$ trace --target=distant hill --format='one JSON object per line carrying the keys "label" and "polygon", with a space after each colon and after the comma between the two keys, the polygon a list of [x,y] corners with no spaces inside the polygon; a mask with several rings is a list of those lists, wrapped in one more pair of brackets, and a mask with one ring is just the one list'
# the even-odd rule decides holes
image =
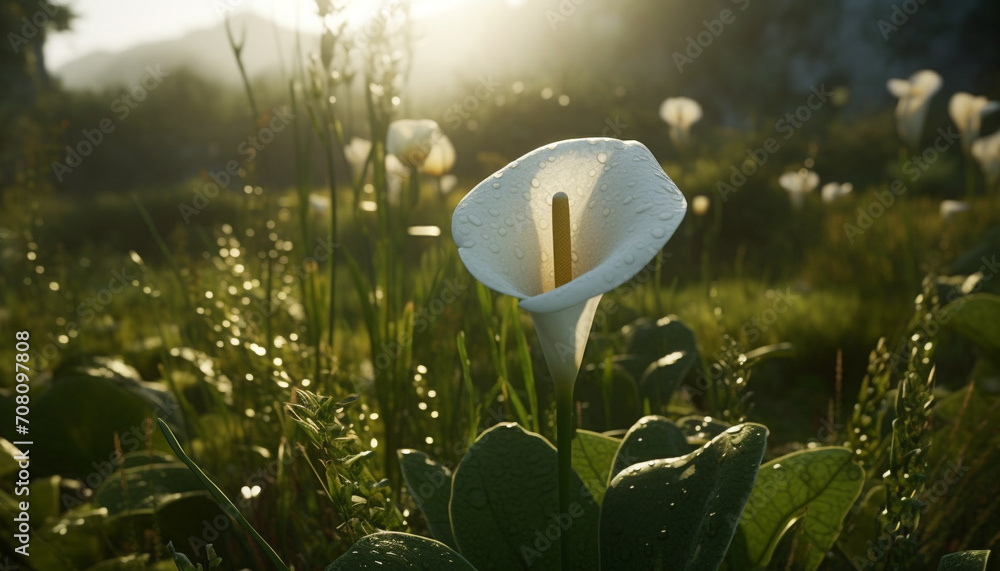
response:
{"label": "distant hill", "polygon": [[[410,94],[417,99],[439,96],[461,81],[477,81],[479,77],[506,75],[534,67],[523,63],[534,47],[531,41],[511,42],[512,36],[503,30],[519,30],[513,37],[537,40],[548,28],[544,15],[537,8],[513,7],[504,0],[480,0],[473,11],[466,7],[437,13],[416,21],[414,36],[415,57],[412,64]],[[166,72],[185,67],[197,74],[229,86],[240,86],[240,77],[222,22],[212,27],[193,31],[179,38],[140,45],[125,51],[88,54],[53,71],[64,87],[73,90],[90,90],[135,83],[145,72],[146,65],[160,65]],[[276,73],[283,67],[289,68],[295,44],[295,31],[277,25],[253,12],[244,12],[233,17],[232,26],[235,38],[239,39],[244,29],[247,39],[242,58],[252,79]],[[319,40],[314,36],[303,35],[302,43],[306,52],[315,51]],[[526,17],[524,12],[534,12],[533,17]]]}
{"label": "distant hill", "polygon": [[[642,100],[630,100],[652,110],[664,97],[681,94],[699,98],[718,117],[733,123],[749,108],[781,110],[800,101],[816,85],[848,87],[853,111],[881,109],[893,103],[884,86],[888,77],[905,77],[919,68],[937,69],[945,78],[946,90],[992,91],[1000,70],[1000,48],[993,38],[1000,23],[1000,4],[992,0],[958,0],[937,6],[921,3],[919,11],[903,23],[896,0],[840,0],[815,6],[795,0],[709,0],[693,3],[676,0],[528,0],[515,7],[505,0],[478,0],[416,21],[414,33],[414,55],[405,104],[451,106],[465,101],[480,80],[506,83],[522,80],[536,93],[548,84],[577,98],[607,97],[622,84]],[[69,89],[90,89],[135,82],[152,63],[168,71],[184,66],[198,74],[228,85],[239,85],[238,72],[221,23],[215,27],[193,31],[181,38],[142,45],[124,52],[87,54],[53,72]],[[290,60],[296,34],[252,13],[236,15],[234,30],[246,29],[245,63],[251,78],[273,73]],[[727,9],[735,14],[735,21],[712,33],[712,23]],[[302,38],[307,51],[315,49],[317,38]]]}
{"label": "distant hill", "polygon": [[[224,24],[193,31],[179,38],[140,45],[125,51],[92,53],[75,60],[53,71],[53,75],[59,79],[65,88],[76,90],[96,89],[133,83],[145,73],[146,66],[160,65],[166,72],[186,66],[196,73],[229,85],[238,85],[240,81],[239,73],[226,36]],[[233,33],[238,40],[244,28],[248,39],[243,55],[249,76],[254,77],[278,71],[281,60],[290,61],[295,36],[294,32],[274,25],[269,21],[253,13],[245,13],[233,17]],[[276,49],[276,38],[282,49]]]}

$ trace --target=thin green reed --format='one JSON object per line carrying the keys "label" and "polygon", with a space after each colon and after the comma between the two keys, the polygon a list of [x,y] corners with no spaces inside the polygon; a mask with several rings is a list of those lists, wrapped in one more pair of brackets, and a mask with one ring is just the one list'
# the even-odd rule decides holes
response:
{"label": "thin green reed", "polygon": [[[402,413],[410,388],[408,381],[412,359],[413,297],[406,294],[403,271],[403,251],[408,223],[408,211],[401,205],[392,204],[389,198],[389,184],[386,168],[386,138],[388,128],[400,99],[397,91],[402,66],[408,52],[399,45],[400,31],[410,25],[407,13],[394,10],[390,5],[379,10],[375,16],[379,25],[367,27],[371,32],[366,38],[363,73],[365,106],[373,145],[368,160],[372,166],[372,181],[376,207],[376,230],[374,238],[374,254],[367,281],[358,270],[353,275],[361,304],[370,306],[368,333],[375,378],[375,397],[381,411],[385,439],[383,462],[394,491],[398,494],[399,473],[396,465],[395,450],[401,446],[405,430]],[[389,363],[382,366],[376,361],[381,357]],[[363,185],[364,169],[356,184]],[[387,351],[385,347],[396,347],[398,351]]]}

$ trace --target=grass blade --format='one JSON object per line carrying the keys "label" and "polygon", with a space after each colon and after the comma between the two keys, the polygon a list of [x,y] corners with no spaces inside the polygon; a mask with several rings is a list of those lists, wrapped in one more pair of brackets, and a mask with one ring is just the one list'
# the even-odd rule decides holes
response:
{"label": "grass blade", "polygon": [[163,420],[158,418],[157,421],[164,436],[171,448],[179,458],[194,474],[227,513],[241,524],[265,553],[276,569],[288,571],[288,568],[266,541],[246,519],[230,500],[185,452],[168,426]]}

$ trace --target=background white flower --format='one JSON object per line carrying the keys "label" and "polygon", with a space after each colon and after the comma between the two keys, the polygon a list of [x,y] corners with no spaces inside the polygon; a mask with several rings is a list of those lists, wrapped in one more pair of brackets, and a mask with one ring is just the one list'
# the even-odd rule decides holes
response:
{"label": "background white flower", "polygon": [[446,174],[440,178],[439,183],[439,189],[442,194],[449,194],[456,188],[458,183],[458,179],[455,175],[451,174]]}
{"label": "background white flower", "polygon": [[703,113],[700,104],[695,100],[685,97],[676,97],[664,100],[660,107],[659,113],[662,120],[670,126],[670,137],[677,146],[685,145],[689,139],[691,126],[702,118]]}
{"label": "background white flower", "polygon": [[991,135],[977,139],[973,143],[971,149],[971,154],[979,163],[983,173],[990,185],[996,184],[1000,179],[1000,130]]}
{"label": "background white flower", "polygon": [[977,96],[964,92],[956,92],[949,101],[949,113],[962,135],[963,148],[968,152],[971,148],[972,143],[979,135],[983,116],[1000,109],[1000,102],[988,100],[985,96]]}
{"label": "background white flower", "polygon": [[347,161],[351,167],[353,176],[356,180],[364,175],[361,171],[365,164],[371,151],[372,144],[369,140],[356,137],[352,137],[349,143],[344,146],[344,154]]}
{"label": "background white flower", "polygon": [[402,186],[411,172],[409,168],[405,165],[393,154],[388,154],[385,161],[386,165],[386,174],[388,186],[388,200],[390,204],[397,205],[399,204],[402,191]]}
{"label": "background white flower", "polygon": [[969,210],[969,206],[966,202],[954,200],[943,200],[940,205],[940,215],[944,220],[948,220],[959,213],[965,212]]}
{"label": "background white flower", "polygon": [[919,144],[931,98],[940,89],[942,82],[941,76],[932,70],[920,70],[911,75],[907,80],[899,79],[890,79],[887,83],[887,87],[890,93],[899,99],[895,112],[899,136],[909,145],[915,147]]}
{"label": "background white flower", "polygon": [[704,216],[709,210],[711,203],[710,198],[704,195],[696,195],[692,201],[692,210],[696,216]]}
{"label": "background white flower", "polygon": [[819,183],[819,178],[816,173],[808,169],[803,168],[798,171],[787,172],[781,175],[779,179],[779,185],[788,192],[793,206],[799,209],[804,203],[805,195],[815,190]]}
{"label": "background white flower", "polygon": [[841,197],[845,196],[851,193],[853,189],[852,183],[845,183],[829,182],[824,184],[821,190],[821,195],[823,202],[830,203]]}
{"label": "background white flower", "polygon": [[456,161],[456,151],[454,146],[448,137],[442,133],[438,133],[438,135],[434,138],[432,147],[420,167],[420,171],[431,176],[440,177],[449,172],[453,167]]}
{"label": "background white flower", "polygon": [[386,143],[386,152],[395,155],[401,163],[410,168],[418,168],[423,164],[438,138],[443,136],[438,125],[435,121],[427,119],[403,119],[392,122],[389,126]]}

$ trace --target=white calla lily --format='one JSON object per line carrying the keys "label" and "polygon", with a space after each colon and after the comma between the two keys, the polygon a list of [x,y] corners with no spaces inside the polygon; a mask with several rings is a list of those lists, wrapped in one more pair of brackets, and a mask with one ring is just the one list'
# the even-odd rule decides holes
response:
{"label": "white calla lily", "polygon": [[442,195],[446,195],[450,193],[457,187],[458,183],[458,179],[455,175],[451,174],[446,174],[440,178],[439,183],[439,189]]}
{"label": "white calla lily", "polygon": [[427,119],[403,119],[392,122],[389,126],[387,134],[386,147],[387,153],[395,155],[401,163],[410,168],[418,168],[423,164],[434,145],[435,141],[443,136],[438,125],[435,121]]}
{"label": "white calla lily", "polygon": [[371,141],[353,136],[350,142],[344,148],[344,154],[346,159],[351,167],[354,177],[359,178],[364,175],[361,171],[365,165],[371,152],[372,145]]}
{"label": "white calla lily", "polygon": [[704,195],[696,195],[692,201],[692,210],[696,216],[704,216],[710,208],[711,204],[710,198]]}
{"label": "white calla lily", "polygon": [[819,183],[819,178],[816,173],[808,169],[803,168],[798,171],[784,173],[779,177],[779,185],[789,193],[792,204],[795,208],[801,208],[804,203],[804,199],[806,195],[815,190]]}
{"label": "white calla lily", "polygon": [[309,203],[314,212],[318,214],[323,214],[330,209],[331,203],[330,197],[328,195],[316,193],[311,193],[309,196]]}
{"label": "white calla lily", "polygon": [[949,101],[949,113],[962,135],[963,148],[968,152],[971,148],[972,143],[979,135],[983,116],[1000,109],[1000,102],[988,100],[985,96],[977,96],[964,92],[956,92]]}
{"label": "white calla lily", "polygon": [[968,203],[962,201],[952,200],[943,200],[940,205],[940,215],[944,220],[948,220],[957,214],[968,211],[970,207]]}
{"label": "white calla lily", "polygon": [[895,112],[898,132],[903,141],[914,147],[918,146],[929,106],[930,99],[940,89],[942,82],[941,76],[932,70],[920,70],[911,75],[907,80],[899,79],[890,79],[887,83],[887,87],[890,93],[899,99]]}
{"label": "white calla lily", "polygon": [[670,135],[675,144],[681,146],[687,143],[691,126],[702,118],[703,113],[700,104],[691,98],[683,97],[675,97],[664,100],[660,107],[659,113],[662,120],[670,126]]}
{"label": "white calla lily", "polygon": [[[557,391],[573,388],[600,296],[633,277],[654,257],[677,228],[687,208],[685,199],[646,147],[639,142],[602,138],[566,140],[539,148],[514,161],[475,187],[458,205],[453,215],[452,232],[463,261],[474,277],[491,289],[520,299],[520,306],[531,314]],[[565,193],[568,200],[567,234],[572,250],[571,279],[556,288],[557,254],[553,232],[553,201],[555,193]]]}
{"label": "white calla lily", "polygon": [[841,197],[845,196],[851,193],[853,189],[853,185],[850,182],[846,183],[828,182],[821,189],[821,196],[824,203],[830,203]]}
{"label": "white calla lily", "polygon": [[977,139],[973,143],[971,147],[971,154],[979,163],[985,177],[990,185],[993,185],[1000,181],[1000,130],[991,135]]}
{"label": "white calla lily", "polygon": [[402,161],[392,154],[388,154],[385,161],[388,190],[387,198],[390,204],[399,205],[403,183],[410,174],[410,170]]}
{"label": "white calla lily", "polygon": [[428,153],[419,170],[424,173],[434,177],[441,177],[450,171],[453,167],[456,161],[456,150],[450,139],[441,132],[433,141],[433,145]]}

